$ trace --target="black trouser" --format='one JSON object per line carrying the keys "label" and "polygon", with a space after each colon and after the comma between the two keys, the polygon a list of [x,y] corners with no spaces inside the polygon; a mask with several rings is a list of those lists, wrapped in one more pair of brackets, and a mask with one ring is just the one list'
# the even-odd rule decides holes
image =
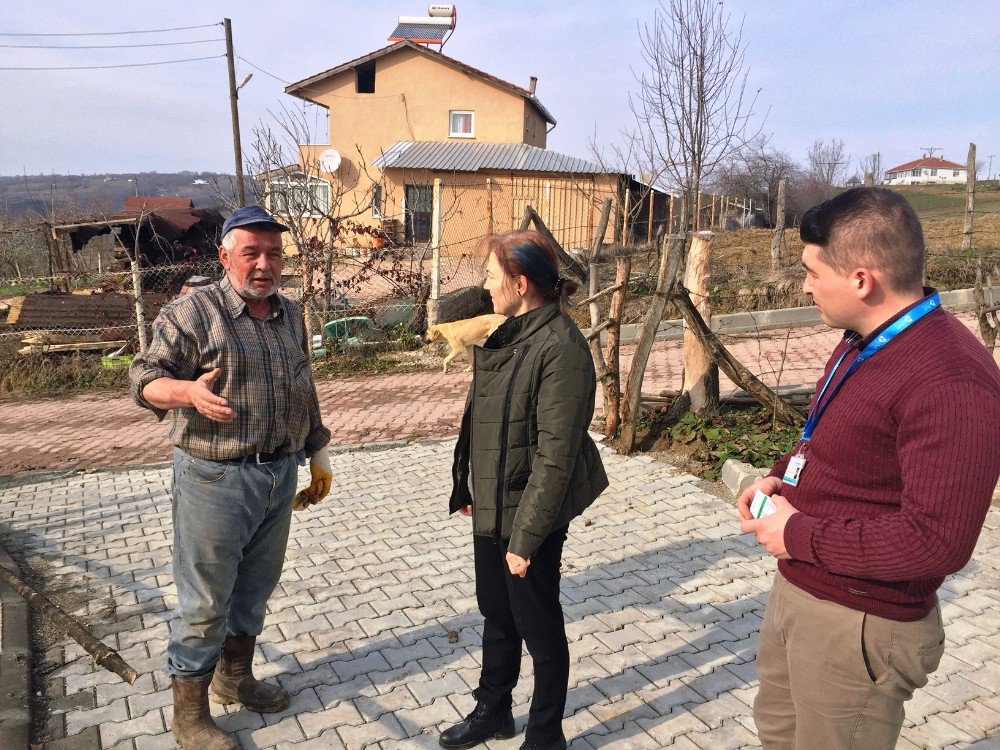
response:
{"label": "black trouser", "polygon": [[561,727],[568,687],[569,653],[559,596],[560,560],[567,531],[565,527],[550,534],[535,553],[524,578],[511,574],[505,560],[508,543],[489,536],[474,536],[474,547],[477,601],[485,622],[483,637],[483,666],[476,696],[479,701],[506,709],[510,704],[512,692],[518,680],[523,639],[532,658],[534,669],[534,690],[524,739],[545,748],[566,746]]}

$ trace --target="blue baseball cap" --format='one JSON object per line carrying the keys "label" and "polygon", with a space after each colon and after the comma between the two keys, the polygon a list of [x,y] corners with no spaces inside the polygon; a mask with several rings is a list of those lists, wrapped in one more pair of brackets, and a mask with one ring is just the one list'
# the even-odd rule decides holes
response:
{"label": "blue baseball cap", "polygon": [[268,229],[280,232],[288,231],[289,227],[279,222],[264,209],[256,205],[238,208],[233,211],[225,221],[222,228],[222,238],[230,231],[235,228],[251,225],[256,225],[263,229]]}

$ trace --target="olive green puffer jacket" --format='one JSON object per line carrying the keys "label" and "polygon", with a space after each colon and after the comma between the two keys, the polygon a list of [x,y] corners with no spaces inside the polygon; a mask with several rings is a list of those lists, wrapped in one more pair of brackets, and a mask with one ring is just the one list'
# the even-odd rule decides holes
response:
{"label": "olive green puffer jacket", "polygon": [[569,316],[562,312],[555,302],[506,321],[483,346],[474,349],[474,374],[455,451],[450,511],[473,504],[473,534],[499,536],[509,541],[508,551],[529,559],[549,533],[566,525],[588,507],[609,484],[597,447],[587,432],[594,410],[596,379],[592,358],[583,335]]}

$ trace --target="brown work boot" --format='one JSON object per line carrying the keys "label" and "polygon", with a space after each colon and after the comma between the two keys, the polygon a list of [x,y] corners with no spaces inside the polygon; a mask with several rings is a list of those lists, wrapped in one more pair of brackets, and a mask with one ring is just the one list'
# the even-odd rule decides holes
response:
{"label": "brown work boot", "polygon": [[222,646],[221,657],[217,664],[211,684],[211,697],[214,702],[225,704],[240,703],[246,708],[262,713],[273,713],[281,711],[288,707],[290,700],[288,693],[279,686],[265,683],[255,679],[252,672],[252,666],[256,636],[228,636]]}
{"label": "brown work boot", "polygon": [[210,714],[208,700],[208,691],[211,675],[191,678],[172,676],[173,708],[172,732],[178,745],[189,750],[237,750],[237,745],[234,739],[215,724]]}

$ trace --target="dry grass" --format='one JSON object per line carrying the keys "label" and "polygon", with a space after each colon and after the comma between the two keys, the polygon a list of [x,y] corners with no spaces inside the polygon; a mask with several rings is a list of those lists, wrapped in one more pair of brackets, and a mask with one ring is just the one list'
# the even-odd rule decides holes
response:
{"label": "dry grass", "polygon": [[11,337],[1,337],[0,342],[0,399],[27,398],[70,395],[81,392],[108,391],[124,393],[128,386],[128,369],[106,369],[101,365],[101,355],[76,353],[37,355],[18,355],[20,341]]}

